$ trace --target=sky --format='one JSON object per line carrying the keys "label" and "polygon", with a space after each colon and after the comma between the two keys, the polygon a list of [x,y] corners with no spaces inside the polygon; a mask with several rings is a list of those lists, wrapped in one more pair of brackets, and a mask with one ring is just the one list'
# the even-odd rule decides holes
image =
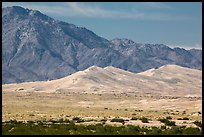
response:
{"label": "sky", "polygon": [[37,10],[55,19],[73,24],[80,27],[84,27],[92,31],[96,34],[109,40],[116,38],[126,38],[134,41],[138,43],[164,44],[170,47],[179,47],[187,49],[195,48],[196,49],[202,49],[202,2],[2,2],[2,7],[14,6],[23,6],[21,7]]}

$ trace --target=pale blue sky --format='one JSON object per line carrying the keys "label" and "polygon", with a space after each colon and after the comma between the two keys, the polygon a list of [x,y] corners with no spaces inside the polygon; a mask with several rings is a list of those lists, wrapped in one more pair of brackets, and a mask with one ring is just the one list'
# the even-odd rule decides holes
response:
{"label": "pale blue sky", "polygon": [[4,7],[16,5],[26,8],[38,10],[45,14],[58,20],[63,21],[74,24],[80,27],[85,27],[91,30],[98,35],[105,38],[110,40],[114,38],[127,38],[139,43],[165,44],[171,47],[177,46],[187,48],[185,49],[193,48],[202,49],[202,2],[3,2],[2,5]]}

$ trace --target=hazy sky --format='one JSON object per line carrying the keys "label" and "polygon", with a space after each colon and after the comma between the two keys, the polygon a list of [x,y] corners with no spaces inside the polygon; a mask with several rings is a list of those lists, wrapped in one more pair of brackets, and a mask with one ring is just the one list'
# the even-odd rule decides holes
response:
{"label": "hazy sky", "polygon": [[4,7],[16,5],[26,8],[38,10],[45,14],[58,20],[63,21],[74,24],[80,27],[85,27],[100,36],[110,40],[114,38],[127,38],[139,43],[165,44],[171,47],[177,46],[187,48],[185,49],[193,48],[202,49],[202,2],[3,2],[2,5]]}

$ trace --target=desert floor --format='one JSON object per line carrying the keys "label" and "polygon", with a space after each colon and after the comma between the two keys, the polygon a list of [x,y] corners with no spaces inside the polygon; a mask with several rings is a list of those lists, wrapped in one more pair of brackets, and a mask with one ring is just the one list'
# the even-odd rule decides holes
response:
{"label": "desert floor", "polygon": [[[62,118],[66,119],[71,119],[76,116],[85,119],[93,119],[92,123],[99,121],[104,118],[108,119],[107,124],[118,124],[114,122],[110,122],[111,118],[117,117],[129,120],[125,124],[141,125],[150,126],[161,126],[163,123],[158,122],[158,118],[164,118],[171,115],[173,121],[175,121],[177,125],[196,126],[192,123],[196,120],[201,121],[202,115],[202,98],[200,97],[159,96],[148,94],[144,95],[137,93],[132,93],[126,94],[122,93],[112,92],[101,94],[96,93],[92,92],[79,92],[75,91],[55,93],[37,92],[30,92],[21,90],[23,91],[2,91],[2,121],[6,121],[14,119],[19,120],[43,120],[58,119]],[[146,117],[151,121],[148,123],[143,123],[139,120],[130,120],[133,116],[139,118],[143,116]],[[187,116],[190,120],[177,120],[177,118],[182,118]],[[82,124],[91,124],[86,122]]]}

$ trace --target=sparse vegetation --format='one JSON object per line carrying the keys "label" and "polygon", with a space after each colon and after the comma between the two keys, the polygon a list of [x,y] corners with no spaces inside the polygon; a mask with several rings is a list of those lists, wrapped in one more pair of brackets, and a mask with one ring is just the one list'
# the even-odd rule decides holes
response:
{"label": "sparse vegetation", "polygon": [[149,123],[148,119],[146,117],[143,117],[139,119],[144,123]]}
{"label": "sparse vegetation", "polygon": [[86,121],[78,117],[73,117],[75,118],[71,119],[77,123],[85,122]]}
{"label": "sparse vegetation", "polygon": [[[198,128],[189,127],[187,128],[184,126],[175,126],[171,128],[166,128],[166,126],[160,127],[162,128],[152,127],[142,127],[130,125],[124,126],[113,126],[104,124],[88,125],[77,125],[73,122],[68,123],[62,123],[58,124],[52,123],[50,124],[45,121],[29,122],[26,123],[17,121],[9,121],[7,122],[2,122],[2,135],[74,135],[125,135],[145,135],[143,134],[150,135],[200,135],[202,134],[202,130]],[[59,121],[56,122],[59,123]]]}
{"label": "sparse vegetation", "polygon": [[110,121],[113,122],[119,122],[123,123],[124,121],[124,119],[118,118],[114,118]]}
{"label": "sparse vegetation", "polygon": [[171,121],[167,119],[163,118],[162,119],[158,119],[159,121],[163,123],[167,126],[176,126],[174,121]]}
{"label": "sparse vegetation", "polygon": [[202,128],[202,123],[199,121],[194,121],[193,123],[197,126]]}
{"label": "sparse vegetation", "polygon": [[73,116],[72,120],[76,121],[81,119],[78,117],[74,117]]}
{"label": "sparse vegetation", "polygon": [[189,118],[185,117],[184,116],[183,120],[189,120]]}
{"label": "sparse vegetation", "polygon": [[168,116],[165,118],[171,120],[173,118],[170,116]]}
{"label": "sparse vegetation", "polygon": [[177,118],[177,120],[189,120],[189,118],[185,117],[183,118]]}
{"label": "sparse vegetation", "polygon": [[131,120],[137,120],[139,118],[135,117],[132,117]]}
{"label": "sparse vegetation", "polygon": [[108,120],[104,118],[105,119],[101,119],[102,122],[106,122]]}

